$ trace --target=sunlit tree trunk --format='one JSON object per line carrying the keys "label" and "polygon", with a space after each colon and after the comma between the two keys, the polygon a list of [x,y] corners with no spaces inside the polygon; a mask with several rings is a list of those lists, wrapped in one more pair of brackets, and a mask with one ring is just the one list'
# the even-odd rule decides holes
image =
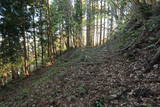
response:
{"label": "sunlit tree trunk", "polygon": [[[97,8],[96,15],[97,13],[96,18],[96,44],[99,45],[99,10]],[[97,5],[98,7],[99,5],[99,4],[98,0],[96,1]]]}
{"label": "sunlit tree trunk", "polygon": [[27,52],[26,39],[25,34],[24,27],[21,29],[23,29],[22,33],[23,41],[24,55],[24,75],[27,76],[29,75],[27,65],[27,58],[28,60],[27,56]]}
{"label": "sunlit tree trunk", "polygon": [[33,35],[34,49],[34,56],[36,65],[36,69],[38,65],[37,56],[37,51],[36,38],[36,32],[35,19],[35,10],[33,6],[33,12],[34,10],[33,15],[33,20],[32,18],[33,22],[33,34],[35,35]]}
{"label": "sunlit tree trunk", "polygon": [[102,16],[103,12],[102,14],[103,4],[103,0],[101,0],[101,4],[100,17],[100,46],[102,43],[102,25],[103,27],[102,23],[102,19],[103,17]]}

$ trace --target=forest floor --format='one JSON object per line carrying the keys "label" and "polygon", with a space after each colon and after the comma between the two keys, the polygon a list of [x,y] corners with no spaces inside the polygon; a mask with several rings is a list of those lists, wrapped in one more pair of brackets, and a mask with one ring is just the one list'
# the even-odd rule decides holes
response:
{"label": "forest floor", "polygon": [[40,69],[36,72],[40,74],[34,75],[29,78],[9,84],[0,91],[0,107],[62,107],[160,107],[160,72],[158,72],[159,68],[155,66],[153,70],[149,73],[144,73],[144,61],[138,56],[129,58],[122,54],[116,54],[118,53],[113,51],[107,46],[101,46],[99,47],[89,48],[84,48],[74,49],[66,53],[57,60],[57,64],[46,68]]}

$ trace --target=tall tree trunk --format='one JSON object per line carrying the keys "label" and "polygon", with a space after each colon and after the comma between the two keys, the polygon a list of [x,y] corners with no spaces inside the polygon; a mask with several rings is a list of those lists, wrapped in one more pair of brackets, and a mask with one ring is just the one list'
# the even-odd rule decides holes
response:
{"label": "tall tree trunk", "polygon": [[[44,52],[43,39],[43,29],[42,16],[42,8],[40,8],[40,27],[39,25],[40,29],[39,27],[40,34],[40,38],[41,50],[41,64],[44,65]],[[41,1],[41,6],[42,4],[42,0]]]}
{"label": "tall tree trunk", "polygon": [[[97,9],[96,14],[97,14],[96,17],[96,44],[99,45],[99,11]],[[99,6],[99,2],[98,1],[100,0],[98,0],[96,1],[98,6]]]}
{"label": "tall tree trunk", "polygon": [[51,28],[50,23],[51,25],[50,15],[50,11],[49,0],[46,1],[47,9],[47,13],[46,11],[47,15],[46,13],[47,17],[47,30],[48,44],[48,58],[51,58],[51,44],[50,46],[51,42],[50,44],[51,39],[50,41],[51,35],[50,36],[51,32]]}
{"label": "tall tree trunk", "polygon": [[[28,55],[27,51],[27,47],[28,49],[27,45],[27,41],[26,38],[27,40],[25,33],[25,26],[26,26],[24,22],[22,25],[22,33],[23,41],[24,55],[24,74],[25,76],[29,76],[28,67],[27,62],[28,60],[27,53]],[[25,12],[27,9],[27,7],[25,6],[23,8]],[[25,13],[23,13],[23,20],[25,20]],[[22,5],[25,5],[25,2],[22,2]]]}
{"label": "tall tree trunk", "polygon": [[79,47],[80,46],[81,47],[83,42],[82,38],[83,40],[82,29],[82,24],[83,14],[82,10],[83,12],[82,7],[82,0],[75,0],[75,11],[76,9],[75,18],[76,23],[77,21],[78,26],[76,30],[75,30],[77,34],[75,39],[78,39],[76,40],[76,44],[77,46],[75,47]]}
{"label": "tall tree trunk", "polygon": [[103,36],[103,44],[105,42],[106,32],[106,27],[105,29],[106,25],[106,12],[105,14],[106,10],[106,1],[104,0],[104,12],[105,10],[104,15],[104,23]]}
{"label": "tall tree trunk", "polygon": [[67,49],[71,48],[70,47],[70,33],[69,29],[70,29],[68,25],[67,30]]}
{"label": "tall tree trunk", "polygon": [[[109,24],[110,26],[109,22],[110,24],[110,20],[111,19],[107,18],[107,41],[109,38],[110,28]],[[107,7],[108,13],[110,10],[110,5],[108,3]]]}
{"label": "tall tree trunk", "polygon": [[91,22],[91,38],[92,46],[94,46],[94,42],[95,30],[95,1],[92,0],[92,11],[91,9],[92,12],[91,17],[92,15]]}
{"label": "tall tree trunk", "polygon": [[33,29],[34,37],[33,35],[34,47],[34,54],[36,55],[34,55],[36,66],[36,70],[38,65],[37,56],[37,52],[36,39],[36,32],[35,19],[35,9],[33,8],[34,11],[33,16]]}
{"label": "tall tree trunk", "polygon": [[28,60],[27,55],[27,51],[26,40],[24,28],[23,26],[22,30],[23,28],[22,32],[23,34],[22,35],[23,39],[23,43],[24,53],[24,74],[25,76],[29,76],[27,65],[27,58]]}
{"label": "tall tree trunk", "polygon": [[[27,60],[29,63],[30,57],[30,52],[29,39],[29,35],[27,38]],[[27,67],[27,70],[29,73],[30,69],[30,65],[28,62]]]}
{"label": "tall tree trunk", "polygon": [[110,32],[112,32],[113,28],[113,16],[111,16],[110,23]]}
{"label": "tall tree trunk", "polygon": [[70,42],[71,38],[69,37],[71,37],[70,32],[70,22],[69,24],[70,19],[69,16],[70,18],[69,13],[67,13],[66,25],[66,29],[67,41],[67,49],[69,49],[71,45]]}
{"label": "tall tree trunk", "polygon": [[91,36],[90,32],[91,28],[90,23],[91,25],[91,1],[89,0],[87,0],[87,30],[86,35],[87,39],[86,37],[87,45],[87,46],[91,46],[92,45],[91,40]]}
{"label": "tall tree trunk", "polygon": [[102,22],[102,14],[103,4],[103,0],[101,0],[101,4],[100,17],[100,46],[102,43],[102,25],[103,27]]}
{"label": "tall tree trunk", "polygon": [[62,55],[62,43],[63,30],[64,24],[62,22],[62,26],[60,23],[59,26],[59,30],[62,31],[62,32],[59,32],[59,36],[61,37],[59,39],[60,41],[59,40],[60,44],[59,42],[60,46],[59,48],[60,48],[59,52],[60,50],[60,55]]}

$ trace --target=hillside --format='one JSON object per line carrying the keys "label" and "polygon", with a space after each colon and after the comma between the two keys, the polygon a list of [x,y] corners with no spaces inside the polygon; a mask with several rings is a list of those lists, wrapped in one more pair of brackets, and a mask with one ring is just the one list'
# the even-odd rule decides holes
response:
{"label": "hillside", "polygon": [[150,73],[144,73],[144,61],[139,57],[129,58],[124,54],[116,54],[116,52],[112,50],[112,45],[104,45],[104,46],[92,48],[82,48],[70,50],[57,60],[57,64],[46,68],[40,69],[40,75],[34,75],[16,84],[8,84],[0,93],[0,103],[2,107],[10,106],[15,107],[19,106],[22,107],[31,106],[42,107],[46,106],[47,107],[111,107],[109,106],[118,107],[127,107],[131,106],[140,107],[158,107],[160,103],[160,99],[159,86],[160,80],[157,65],[155,67]]}

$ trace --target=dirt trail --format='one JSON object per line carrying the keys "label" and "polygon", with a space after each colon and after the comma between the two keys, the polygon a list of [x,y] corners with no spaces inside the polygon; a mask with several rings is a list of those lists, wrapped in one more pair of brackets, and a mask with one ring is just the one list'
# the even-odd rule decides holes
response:
{"label": "dirt trail", "polygon": [[[87,56],[83,59],[75,63],[61,69],[54,75],[50,75],[46,80],[44,74],[41,81],[35,85],[24,86],[22,89],[24,93],[11,93],[11,96],[3,97],[3,101],[0,101],[0,104],[10,107],[10,106],[31,107],[91,107],[153,107],[159,107],[160,101],[160,77],[157,71],[159,70],[158,68],[154,70],[150,73],[146,74],[143,73],[143,60],[138,58],[131,59],[127,58],[122,55],[116,55],[108,48],[104,47],[100,49],[91,49],[91,52],[95,52],[94,57]],[[93,61],[89,59],[94,59]]]}

